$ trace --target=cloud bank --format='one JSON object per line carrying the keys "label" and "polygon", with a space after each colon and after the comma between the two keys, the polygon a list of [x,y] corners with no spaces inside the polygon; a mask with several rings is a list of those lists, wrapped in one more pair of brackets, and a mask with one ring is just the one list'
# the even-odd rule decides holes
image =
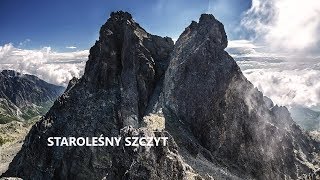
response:
{"label": "cloud bank", "polygon": [[261,50],[265,47],[254,44],[254,42],[247,40],[229,40],[228,42],[228,46],[226,49],[226,51],[232,55],[234,57],[260,57],[269,56],[272,54],[261,52]]}
{"label": "cloud bank", "polygon": [[319,53],[320,45],[320,1],[318,0],[252,0],[252,7],[245,13],[241,22],[242,26],[254,35],[252,39],[257,42],[262,42],[268,45],[271,51],[283,52],[300,54],[311,53]]}
{"label": "cloud bank", "polygon": [[69,52],[61,53],[53,51],[50,47],[45,47],[41,49],[35,50],[28,50],[15,47],[11,44],[5,44],[4,46],[0,46],[0,70],[9,69],[15,70],[22,73],[35,75],[42,79],[46,81],[54,84],[66,86],[72,77],[78,77],[82,76],[84,69],[85,63],[87,59],[89,52],[88,50]]}
{"label": "cloud bank", "polygon": [[320,0],[252,0],[252,5],[250,9],[245,12],[241,21],[241,25],[246,31],[251,40],[244,40],[232,41],[226,50],[236,59],[244,74],[255,86],[267,96],[271,98],[276,104],[290,107],[298,105],[310,107],[320,107],[320,35]]}
{"label": "cloud bank", "polygon": [[276,104],[291,107],[297,105],[309,107],[320,107],[320,61],[316,58],[292,59],[288,60],[283,57],[271,58],[273,57],[247,57],[245,58],[236,58],[238,64],[247,78],[261,91],[267,96],[271,98]]}

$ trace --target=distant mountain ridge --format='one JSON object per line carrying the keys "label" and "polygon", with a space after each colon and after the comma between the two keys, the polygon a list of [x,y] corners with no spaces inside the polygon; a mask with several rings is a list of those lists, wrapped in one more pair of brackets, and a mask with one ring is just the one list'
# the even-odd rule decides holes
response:
{"label": "distant mountain ridge", "polygon": [[4,123],[9,122],[13,120],[27,120],[38,115],[43,114],[47,111],[58,96],[62,94],[65,88],[63,87],[54,85],[46,82],[33,75],[24,74],[11,70],[3,70],[0,74],[0,123]]}
{"label": "distant mountain ridge", "polygon": [[290,111],[292,117],[298,125],[302,127],[304,130],[309,131],[316,131],[314,130],[320,131],[320,111],[313,110],[309,108],[300,106],[295,106],[291,108]]}

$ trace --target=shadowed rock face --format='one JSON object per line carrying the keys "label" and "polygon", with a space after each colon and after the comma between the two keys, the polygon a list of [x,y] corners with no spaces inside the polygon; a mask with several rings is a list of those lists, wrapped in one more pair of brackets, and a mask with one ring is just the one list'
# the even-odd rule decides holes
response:
{"label": "shadowed rock face", "polygon": [[[224,50],[227,45],[227,39],[222,24],[211,15],[202,15],[198,23],[193,22],[185,30],[179,38],[175,46],[165,78],[164,89],[164,106],[169,115],[176,118],[175,121],[167,121],[169,132],[175,132],[182,129],[195,137],[196,141],[189,141],[183,136],[177,135],[176,141],[193,147],[188,152],[193,153],[196,159],[201,156],[209,156],[208,160],[215,161],[223,161],[229,168],[255,178],[264,179],[280,179],[291,178],[296,179],[299,174],[312,172],[314,167],[308,167],[305,162],[313,162],[317,157],[310,154],[317,147],[319,153],[319,145],[314,142],[297,127],[286,108],[276,106],[269,109],[270,102],[265,102],[262,94],[244,77],[236,63]],[[209,151],[204,155],[201,151],[202,146]],[[201,162],[193,166],[197,171],[197,165],[200,169]],[[303,156],[306,155],[305,159],[301,161],[298,156]],[[181,128],[177,128],[177,122],[181,122]],[[182,145],[178,147],[189,147]]]}
{"label": "shadowed rock face", "polygon": [[133,20],[129,13],[112,13],[110,19],[101,27],[99,41],[91,48],[89,58],[85,70],[84,80],[93,88],[102,88],[107,90],[116,91],[118,98],[121,111],[121,122],[125,125],[131,125],[135,127],[139,127],[139,121],[142,117],[146,108],[150,96],[157,82],[163,74],[169,63],[168,58],[173,48],[173,41],[169,38],[163,38],[149,34],[136,23]]}
{"label": "shadowed rock face", "polygon": [[[70,82],[66,91],[55,103],[46,116],[33,127],[26,138],[22,149],[10,165],[9,170],[3,175],[40,179],[199,179],[203,178],[226,179],[273,179],[296,178],[301,175],[315,173],[319,151],[319,144],[305,135],[293,121],[285,107],[270,107],[270,103],[266,103],[263,96],[242,74],[236,63],[224,50],[227,45],[227,38],[222,24],[211,15],[201,15],[199,22],[192,22],[181,35],[174,46],[171,38],[163,38],[149,34],[133,21],[129,13],[115,11],[101,29],[99,39],[91,49],[84,76],[80,79],[74,79]],[[47,147],[47,138],[54,136],[92,137],[101,135],[106,136],[169,136],[169,145],[148,148],[142,147],[75,147]],[[165,122],[165,130],[162,129]]]}

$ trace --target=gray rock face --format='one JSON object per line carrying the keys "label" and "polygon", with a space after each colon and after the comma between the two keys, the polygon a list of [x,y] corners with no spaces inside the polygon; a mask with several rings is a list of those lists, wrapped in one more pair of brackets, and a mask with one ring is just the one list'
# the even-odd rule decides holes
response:
{"label": "gray rock face", "polygon": [[101,27],[99,40],[90,50],[90,55],[85,70],[84,80],[91,85],[92,88],[102,88],[107,90],[116,91],[117,96],[119,96],[121,113],[121,117],[123,125],[131,125],[135,127],[139,127],[139,121],[142,117],[146,108],[149,98],[152,93],[157,81],[163,74],[168,65],[168,58],[173,48],[173,41],[169,38],[163,38],[149,34],[136,23],[133,20],[129,13],[112,13],[110,19]]}
{"label": "gray rock face", "polygon": [[[203,179],[279,179],[290,178],[294,179],[303,174],[312,174],[318,166],[319,145],[302,132],[292,120],[286,108],[275,106],[271,108],[264,100],[263,96],[242,74],[236,63],[224,50],[227,45],[227,38],[222,24],[211,15],[202,15],[198,23],[193,21],[181,35],[174,46],[171,38],[162,38],[148,33],[133,21],[130,13],[120,12],[111,13],[110,19],[101,27],[99,39],[91,49],[84,76],[80,79],[73,79],[65,92],[55,103],[46,116],[33,127],[26,138],[22,149],[13,160],[8,171],[2,176],[12,176],[39,179]],[[169,136],[168,146],[147,147],[127,147],[122,144],[118,147],[47,147],[47,137],[91,137],[100,135],[126,137],[134,136],[147,137]]]}
{"label": "gray rock face", "polygon": [[[270,102],[265,101],[263,95],[244,77],[236,63],[224,50],[227,43],[226,36],[222,25],[211,15],[201,15],[199,23],[193,22],[185,30],[179,38],[174,48],[168,69],[165,76],[164,93],[164,102],[166,111],[170,117],[175,117],[175,121],[167,121],[169,132],[183,131],[194,136],[195,140],[187,141],[185,137],[178,135],[173,135],[177,142],[182,142],[179,147],[188,147],[181,144],[190,144],[191,148],[187,149],[187,154],[193,154],[195,158],[191,158],[186,162],[199,161],[199,156],[207,156],[209,161],[222,161],[230,171],[240,174],[248,175],[253,178],[262,179],[284,179],[288,178],[297,179],[299,175],[314,171],[319,163],[318,155],[312,155],[311,151],[319,153],[319,144],[313,141],[293,122],[288,111],[285,107],[276,106],[270,109]],[[196,162],[193,168],[200,171],[203,166],[202,162]],[[202,147],[209,151],[205,154],[201,153]],[[176,122],[181,122],[180,128],[179,126]],[[315,164],[308,166],[309,163]]]}
{"label": "gray rock face", "polygon": [[147,104],[156,84],[160,79],[168,65],[169,55],[173,48],[173,41],[169,38],[163,38],[149,34],[133,21],[129,13],[121,12],[111,13],[110,19],[101,27],[99,40],[90,50],[90,55],[85,70],[84,76],[80,80],[74,79],[70,82],[66,91],[55,103],[45,117],[32,128],[26,139],[23,147],[10,165],[9,169],[5,174],[24,178],[31,177],[38,179],[160,179],[179,179],[196,176],[188,165],[184,164],[177,152],[177,147],[174,140],[170,137],[168,146],[161,146],[150,148],[125,147],[122,145],[118,147],[47,147],[47,138],[56,136],[71,137],[89,137],[102,135],[106,137],[147,136],[170,136],[166,131],[153,132],[152,129],[138,128]]}

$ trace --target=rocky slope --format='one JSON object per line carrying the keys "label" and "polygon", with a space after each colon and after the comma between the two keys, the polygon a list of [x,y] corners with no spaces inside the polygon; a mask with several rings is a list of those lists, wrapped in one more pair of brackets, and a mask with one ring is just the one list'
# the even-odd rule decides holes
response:
{"label": "rocky slope", "polygon": [[[319,143],[308,136],[293,122],[286,107],[270,106],[263,96],[242,74],[236,63],[224,50],[227,46],[227,38],[223,25],[211,15],[201,15],[199,22],[192,22],[180,36],[175,46],[170,38],[164,38],[149,34],[134,21],[129,13],[121,12],[113,12],[106,23],[101,27],[99,39],[91,49],[84,76],[80,79],[73,79],[65,92],[55,103],[43,119],[34,125],[24,141],[23,147],[11,163],[9,169],[3,176],[15,176],[25,178],[46,179],[214,179],[296,179],[304,174],[316,177],[319,166]],[[118,147],[47,147],[47,138],[52,136],[77,137],[102,136],[132,136],[169,136],[168,146],[146,147],[126,147],[122,145]]]}
{"label": "rocky slope", "polygon": [[4,124],[0,124],[0,174],[4,173],[7,170],[10,163],[14,157],[19,151],[21,148],[25,137],[29,131],[33,123],[28,122],[28,123],[21,122],[17,121],[12,121],[12,122]]}
{"label": "rocky slope", "polygon": [[3,70],[0,74],[0,123],[6,123],[15,120],[28,120],[36,116],[44,114],[50,107],[55,99],[65,91],[63,87],[53,85],[46,82],[32,75],[21,74],[17,72],[10,70]]}
{"label": "rocky slope", "polygon": [[[169,132],[177,132],[181,135],[181,130],[195,136],[196,141],[186,141],[184,136],[177,137],[186,144],[191,144],[191,150],[186,151],[193,152],[195,157],[206,156],[208,160],[221,161],[227,165],[229,170],[260,179],[282,179],[291,178],[296,179],[301,174],[312,172],[319,167],[319,162],[310,165],[318,159],[318,155],[311,152],[319,153],[319,144],[311,140],[293,121],[286,107],[270,107],[270,103],[266,102],[263,96],[243,75],[234,60],[224,50],[227,46],[227,39],[222,24],[211,15],[202,15],[198,23],[193,22],[182,34],[177,41],[166,75],[164,88],[165,106],[169,115],[176,118],[176,121],[168,121]],[[201,162],[195,162],[195,169],[204,167]],[[202,154],[202,148],[209,152]],[[179,130],[175,128],[180,124],[181,124]]]}

